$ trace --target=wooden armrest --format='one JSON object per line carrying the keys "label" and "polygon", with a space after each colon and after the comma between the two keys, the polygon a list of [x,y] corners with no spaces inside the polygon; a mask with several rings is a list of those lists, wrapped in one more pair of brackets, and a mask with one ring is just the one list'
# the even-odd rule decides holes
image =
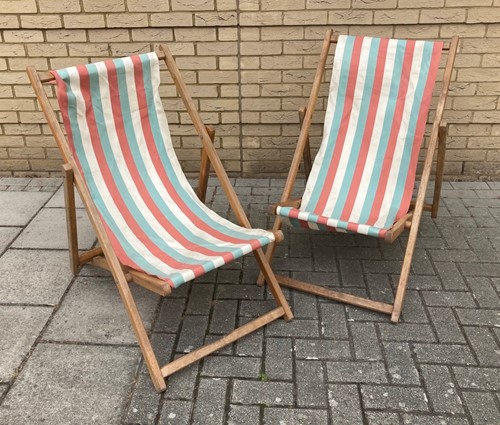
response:
{"label": "wooden armrest", "polygon": [[276,215],[276,209],[278,206],[281,207],[288,207],[299,208],[301,203],[301,199],[292,199],[294,200],[290,200],[277,203],[269,205],[267,210],[268,214]]}

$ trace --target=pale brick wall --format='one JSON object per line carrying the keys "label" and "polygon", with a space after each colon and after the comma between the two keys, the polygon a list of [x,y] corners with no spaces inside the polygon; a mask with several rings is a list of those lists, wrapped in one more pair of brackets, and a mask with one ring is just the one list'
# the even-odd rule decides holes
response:
{"label": "pale brick wall", "polygon": [[[217,149],[230,173],[250,175],[285,173],[288,168],[299,131],[297,109],[307,102],[322,39],[327,28],[333,28],[343,33],[409,38],[446,38],[458,33],[462,39],[446,117],[451,124],[446,173],[451,177],[494,176],[500,173],[500,0],[181,0],[0,0],[0,174],[39,175],[60,172],[60,158],[44,118],[35,101],[24,68],[30,64],[42,70],[147,51],[164,41],[169,44],[206,123],[215,125],[217,132]],[[196,170],[199,155],[198,142],[182,104],[165,74],[162,95],[178,152],[186,170]],[[317,148],[322,131],[321,122],[327,88],[324,84],[311,131],[313,147]]]}

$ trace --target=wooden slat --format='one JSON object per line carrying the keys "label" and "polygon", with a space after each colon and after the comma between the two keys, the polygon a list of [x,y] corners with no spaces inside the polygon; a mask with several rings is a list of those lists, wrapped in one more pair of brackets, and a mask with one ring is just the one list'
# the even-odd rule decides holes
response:
{"label": "wooden slat", "polygon": [[80,254],[79,259],[80,264],[84,264],[92,260],[94,257],[103,255],[103,251],[101,247],[97,247]]}
{"label": "wooden slat", "polygon": [[258,318],[251,321],[229,333],[220,339],[204,346],[169,363],[161,368],[162,375],[166,377],[212,353],[226,346],[247,335],[284,315],[284,311],[282,307],[278,307],[263,315]]}
{"label": "wooden slat", "polygon": [[[308,179],[312,168],[312,161],[310,143],[309,135],[307,135],[304,148],[303,157],[304,171],[306,179]],[[299,121],[301,126],[303,124],[307,108],[305,107],[301,107],[298,112],[299,114]]]}
{"label": "wooden slat", "polygon": [[[451,46],[453,42],[453,40],[451,41],[445,41],[443,44],[443,51],[449,51]],[[330,43],[335,44],[339,41],[338,40],[340,34],[336,33],[332,35],[332,36],[330,39]]]}
{"label": "wooden slat", "polygon": [[391,314],[393,310],[393,305],[371,300],[353,295],[331,290],[320,286],[304,282],[280,275],[276,275],[278,282],[283,286],[329,299],[379,312],[387,314]]}
{"label": "wooden slat", "polygon": [[275,215],[277,207],[286,207],[299,208],[302,200],[301,198],[299,199],[295,199],[282,202],[275,203],[268,206],[267,211],[268,214]]}
{"label": "wooden slat", "polygon": [[438,135],[437,154],[437,158],[434,189],[433,200],[432,206],[431,213],[432,218],[437,218],[441,191],[444,172],[445,159],[446,149],[446,142],[448,126],[446,122],[440,124]]}
{"label": "wooden slat", "polygon": [[[123,267],[124,272],[131,277],[126,280],[131,281],[137,284],[162,296],[169,295],[172,291],[169,285],[164,281],[144,273],[127,267]],[[105,257],[103,256],[96,256],[89,260],[88,262],[97,267],[110,271],[110,267]]]}
{"label": "wooden slat", "polygon": [[76,211],[74,187],[74,176],[72,168],[69,164],[63,164],[64,180],[64,192],[66,220],[68,240],[68,246],[70,258],[70,267],[75,276],[78,272],[80,265],[78,249],[78,236],[76,216]]}
{"label": "wooden slat", "polygon": [[[209,175],[210,167],[210,162],[207,154],[204,148],[202,148],[201,156],[201,160],[198,185],[197,194],[200,200],[205,203]],[[206,126],[207,132],[213,144],[215,137],[215,129],[211,126]]]}

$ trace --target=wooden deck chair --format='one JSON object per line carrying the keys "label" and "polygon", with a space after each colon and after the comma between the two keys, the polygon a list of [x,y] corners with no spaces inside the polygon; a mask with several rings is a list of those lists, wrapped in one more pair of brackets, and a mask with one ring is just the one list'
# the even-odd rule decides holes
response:
{"label": "wooden deck chair", "polygon": [[[74,273],[86,262],[111,270],[124,304],[156,390],[166,390],[165,377],[281,317],[291,320],[292,313],[261,248],[282,238],[282,233],[252,229],[212,143],[214,133],[204,126],[169,49],[162,44],[160,54],[151,53],[48,72],[38,72],[32,67],[27,68],[30,80],[64,159],[66,206],[71,263]],[[164,296],[181,285],[252,251],[267,281],[278,307],[238,328],[217,341],[184,355],[160,368],[129,287],[131,281]],[[160,59],[164,60],[202,142],[202,165],[198,196],[189,185],[175,154],[159,93]],[[206,189],[209,163],[212,165],[240,225],[236,225],[221,217],[202,203]],[[78,254],[74,192],[74,183],[77,187],[96,233],[100,247]],[[66,138],[41,84],[54,81],[66,131]]]}
{"label": "wooden deck chair", "polygon": [[[446,126],[442,119],[459,38],[455,37],[448,43],[425,41],[380,39],[368,37],[337,36],[328,30],[325,37],[308,105],[299,111],[302,124],[298,142],[280,203],[270,206],[270,213],[277,214],[272,230],[278,231],[286,218],[293,226],[340,232],[352,232],[381,238],[392,243],[405,229],[409,229],[409,237],[394,304],[383,303],[331,290],[283,276],[276,276],[281,285],[391,315],[391,320],[397,323],[401,311],[422,213],[431,210],[433,218],[437,215],[444,165]],[[322,144],[312,166],[308,134],[331,43],[336,45]],[[449,51],[416,201],[412,200],[418,158],[442,50]],[[308,179],[302,199],[290,199],[302,159]],[[425,196],[436,146],[438,153],[433,203],[425,204]],[[266,253],[268,260],[272,258],[275,246],[270,244]],[[265,281],[261,274],[259,284]]]}

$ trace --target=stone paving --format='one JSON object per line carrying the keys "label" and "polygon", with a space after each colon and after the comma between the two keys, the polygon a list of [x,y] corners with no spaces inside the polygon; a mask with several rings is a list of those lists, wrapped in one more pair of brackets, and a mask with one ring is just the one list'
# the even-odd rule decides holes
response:
{"label": "stone paving", "polygon": [[[87,266],[75,277],[69,273],[61,179],[0,178],[0,425],[37,424],[278,424],[461,425],[500,424],[500,183],[445,182],[439,219],[424,217],[401,323],[395,326],[384,316],[285,290],[296,317],[291,323],[277,322],[169,378],[167,391],[160,395],[153,390],[113,282],[107,273]],[[274,305],[268,293],[254,284],[257,272],[254,259],[247,257],[181,288],[165,300],[135,286],[133,291],[162,363],[226,332]],[[274,266],[277,271],[385,301],[391,298],[403,254],[404,238],[390,246],[373,238],[286,229]],[[283,179],[232,179],[254,226],[269,227],[270,219],[263,213],[268,203],[278,200]],[[80,246],[85,249],[95,245],[94,234],[79,203]],[[220,188],[211,185],[208,198],[213,208],[227,216],[229,209]]]}

